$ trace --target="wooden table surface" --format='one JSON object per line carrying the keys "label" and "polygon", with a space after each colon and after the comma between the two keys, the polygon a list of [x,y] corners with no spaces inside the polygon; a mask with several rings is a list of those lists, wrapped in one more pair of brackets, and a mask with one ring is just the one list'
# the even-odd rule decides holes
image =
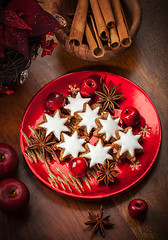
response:
{"label": "wooden table surface", "polygon": [[[167,15],[168,3],[166,0],[155,0],[151,1],[141,0],[143,15],[142,23],[136,39],[130,48],[118,56],[110,60],[102,62],[88,62],[69,55],[59,44],[52,55],[42,58],[38,56],[35,62],[34,61],[28,71],[29,76],[25,83],[19,86],[12,95],[0,98],[0,142],[4,142],[13,146],[18,153],[20,162],[16,177],[22,181],[28,186],[31,196],[30,202],[28,207],[21,215],[17,216],[8,215],[0,212],[0,240],[60,240],[64,239],[71,240],[89,240],[91,235],[84,224],[88,218],[87,209],[97,212],[102,203],[106,215],[110,214],[111,221],[115,224],[114,229],[107,230],[105,239],[128,240],[138,239],[143,240],[160,240],[167,239],[168,235],[168,169],[167,164],[168,158],[168,154],[167,150],[168,142],[167,120],[168,116],[167,98],[168,82],[168,46],[167,42],[168,32],[168,13]],[[107,199],[98,201],[81,201],[58,195],[55,191],[51,190],[37,179],[30,170],[25,161],[22,154],[19,143],[19,129],[22,117],[27,106],[34,95],[46,84],[58,77],[67,73],[82,70],[101,70],[114,73],[125,77],[140,86],[148,95],[156,107],[162,126],[162,142],[160,150],[155,163],[150,172],[143,181],[131,190],[121,195]],[[130,217],[127,210],[129,202],[135,198],[141,198],[147,201],[149,207],[146,219],[142,221],[135,220]],[[95,235],[95,239],[103,239],[99,233]]]}

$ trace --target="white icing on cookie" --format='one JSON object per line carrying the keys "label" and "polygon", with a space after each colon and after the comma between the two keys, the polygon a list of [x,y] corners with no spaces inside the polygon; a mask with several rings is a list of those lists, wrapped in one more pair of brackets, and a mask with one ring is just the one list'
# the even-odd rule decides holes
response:
{"label": "white icing on cookie", "polygon": [[84,103],[88,103],[89,102],[91,98],[82,98],[80,93],[78,91],[78,93],[75,98],[71,97],[68,97],[69,102],[70,103],[63,107],[66,109],[71,111],[71,115],[75,114],[73,113],[79,111],[83,111],[83,105]]}
{"label": "white icing on cookie", "polygon": [[96,107],[96,108],[92,110],[92,108],[87,104],[86,103],[86,108],[85,112],[79,113],[78,114],[82,119],[82,120],[79,124],[79,126],[86,126],[87,131],[89,134],[92,129],[97,127],[96,122],[95,124],[95,119],[98,118],[100,118],[100,114],[99,116],[98,113],[100,109],[100,107]]}
{"label": "white icing on cookie", "polygon": [[85,148],[81,145],[86,141],[82,138],[79,138],[76,130],[72,135],[73,136],[66,135],[68,134],[63,133],[64,138],[64,142],[61,142],[57,144],[57,146],[63,149],[65,149],[65,150],[62,157],[64,158],[65,157],[69,155],[71,155],[75,158],[76,157],[78,157],[79,152],[84,152],[85,150]]}
{"label": "white icing on cookie", "polygon": [[143,149],[143,148],[139,143],[138,141],[141,136],[142,135],[133,135],[132,129],[130,128],[127,133],[121,132],[119,130],[119,133],[120,139],[116,141],[115,140],[115,144],[117,144],[122,147],[121,148],[120,155],[121,155],[127,151],[129,152],[132,157],[133,157],[135,153],[135,149]]}
{"label": "white icing on cookie", "polygon": [[109,146],[103,146],[103,145],[100,139],[99,140],[96,146],[93,145],[88,143],[88,145],[90,152],[89,152],[85,154],[84,152],[83,156],[91,159],[90,163],[90,167],[92,167],[96,164],[98,163],[103,164],[104,164],[104,160],[107,158],[108,159],[112,159],[112,156],[107,152],[112,148]]}
{"label": "white icing on cookie", "polygon": [[66,126],[65,125],[65,124],[68,119],[69,118],[61,118],[60,113],[60,111],[56,111],[56,112],[53,117],[47,114],[45,114],[45,115],[47,122],[45,122],[41,124],[40,123],[40,127],[46,128],[46,136],[52,132],[53,132],[53,133],[58,140],[60,140],[60,138],[61,132],[65,131],[69,131],[68,127]]}
{"label": "white icing on cookie", "polygon": [[98,132],[104,134],[105,134],[106,140],[109,141],[111,137],[112,137],[116,138],[115,131],[118,130],[124,130],[117,124],[119,124],[120,118],[114,119],[112,118],[110,114],[108,114],[108,116],[106,120],[104,119],[99,119],[100,122],[102,126],[102,129]]}

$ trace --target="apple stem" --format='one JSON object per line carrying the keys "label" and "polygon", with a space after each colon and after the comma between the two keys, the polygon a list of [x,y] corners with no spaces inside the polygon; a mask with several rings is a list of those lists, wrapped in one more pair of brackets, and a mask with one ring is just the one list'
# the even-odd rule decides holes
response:
{"label": "apple stem", "polygon": [[1,151],[0,153],[0,160],[3,160],[4,159],[4,155]]}
{"label": "apple stem", "polygon": [[125,112],[127,115],[129,113],[128,109],[126,109]]}
{"label": "apple stem", "polygon": [[9,195],[12,196],[14,196],[16,192],[15,193],[15,189],[10,189],[9,191]]}
{"label": "apple stem", "polygon": [[47,107],[51,110],[52,109],[50,105],[48,103]]}

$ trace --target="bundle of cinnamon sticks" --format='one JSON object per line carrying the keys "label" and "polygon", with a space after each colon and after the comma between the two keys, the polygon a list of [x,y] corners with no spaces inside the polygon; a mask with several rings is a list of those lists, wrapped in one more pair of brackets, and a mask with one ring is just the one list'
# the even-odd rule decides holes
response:
{"label": "bundle of cinnamon sticks", "polygon": [[73,46],[81,46],[85,38],[92,54],[95,58],[101,58],[105,53],[105,49],[112,50],[118,49],[121,46],[126,48],[130,46],[132,42],[131,39],[125,16],[120,0],[78,0],[71,26],[68,40],[68,44],[72,47]]}

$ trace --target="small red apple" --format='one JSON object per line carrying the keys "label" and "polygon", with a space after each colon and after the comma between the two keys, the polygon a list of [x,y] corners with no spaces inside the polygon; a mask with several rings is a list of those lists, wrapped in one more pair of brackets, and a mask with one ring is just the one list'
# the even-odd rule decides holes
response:
{"label": "small red apple", "polygon": [[47,97],[46,99],[46,103],[45,103],[48,108],[53,111],[56,111],[54,110],[59,109],[64,106],[65,102],[65,99],[63,95],[57,92],[51,92]]}
{"label": "small red apple", "polygon": [[140,117],[139,111],[134,107],[127,107],[123,109],[121,113],[121,118],[125,125],[128,126],[133,127],[137,125],[139,123]]}
{"label": "small red apple", "polygon": [[5,178],[10,177],[13,175],[17,168],[19,163],[19,159],[17,154],[13,147],[5,143],[0,143],[0,178],[1,180]]}
{"label": "small red apple", "polygon": [[131,201],[128,207],[128,209],[129,213],[132,218],[138,218],[136,219],[144,217],[146,214],[148,209],[148,205],[146,201],[142,199],[135,199]]}
{"label": "small red apple", "polygon": [[9,212],[18,212],[20,211],[27,206],[29,201],[30,197],[29,191],[25,184],[19,180],[14,178],[9,178],[0,182],[0,208],[2,211]]}
{"label": "small red apple", "polygon": [[73,176],[77,177],[81,177],[84,176],[87,170],[88,166],[88,164],[85,158],[80,157],[76,157],[76,158],[71,159],[69,163],[70,170]]}
{"label": "small red apple", "polygon": [[80,91],[82,96],[85,97],[92,97],[97,89],[98,89],[98,85],[96,81],[95,80],[91,78],[86,78],[88,79],[84,79],[81,84]]}

